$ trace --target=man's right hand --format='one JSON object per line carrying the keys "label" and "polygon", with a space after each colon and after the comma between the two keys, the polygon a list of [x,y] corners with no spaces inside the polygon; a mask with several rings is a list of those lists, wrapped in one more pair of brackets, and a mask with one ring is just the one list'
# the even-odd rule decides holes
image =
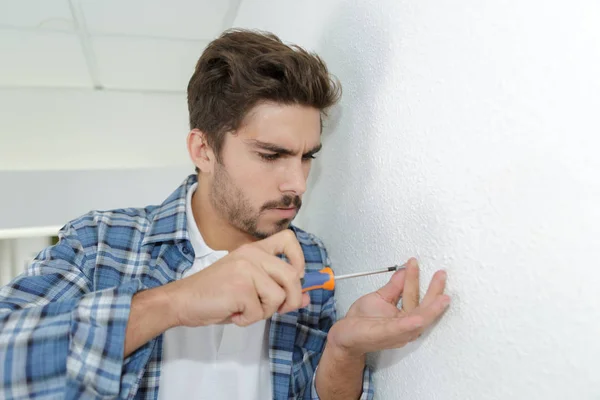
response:
{"label": "man's right hand", "polygon": [[[231,322],[239,326],[246,326],[263,319],[267,319],[276,312],[285,313],[309,305],[309,294],[302,294],[300,279],[304,276],[304,254],[292,230],[284,230],[263,240],[242,246],[208,267],[190,276],[163,286],[170,299],[173,313],[176,318],[176,325],[192,327]],[[291,265],[276,256],[283,253],[289,260]]]}

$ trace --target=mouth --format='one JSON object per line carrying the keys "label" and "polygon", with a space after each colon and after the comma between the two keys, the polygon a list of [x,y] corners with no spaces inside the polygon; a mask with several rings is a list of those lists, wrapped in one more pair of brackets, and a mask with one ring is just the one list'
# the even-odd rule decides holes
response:
{"label": "mouth", "polygon": [[291,207],[289,208],[272,208],[271,211],[273,211],[285,218],[293,217],[297,212],[297,208],[295,207]]}

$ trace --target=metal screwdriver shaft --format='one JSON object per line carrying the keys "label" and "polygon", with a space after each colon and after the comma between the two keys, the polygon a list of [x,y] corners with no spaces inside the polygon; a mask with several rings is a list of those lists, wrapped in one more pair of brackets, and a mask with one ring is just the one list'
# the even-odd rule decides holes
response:
{"label": "metal screwdriver shaft", "polygon": [[394,266],[379,270],[356,273],[335,276],[331,268],[330,267],[326,267],[318,271],[314,271],[306,272],[303,278],[301,278],[302,291],[305,292],[318,289],[334,290],[336,281],[338,280],[375,274],[397,271],[405,268],[405,266],[394,265]]}
{"label": "metal screwdriver shaft", "polygon": [[369,275],[395,271],[400,270],[405,268],[404,266],[394,265],[396,266],[389,267],[384,269],[372,271],[356,273],[347,274],[336,276],[335,277],[335,281],[344,279],[357,277]]}

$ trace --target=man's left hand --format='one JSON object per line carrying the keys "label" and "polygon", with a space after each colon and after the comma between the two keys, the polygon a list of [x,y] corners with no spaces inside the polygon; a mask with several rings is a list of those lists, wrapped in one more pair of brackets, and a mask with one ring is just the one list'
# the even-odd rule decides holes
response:
{"label": "man's left hand", "polygon": [[[450,303],[450,297],[444,294],[446,282],[446,273],[442,270],[436,272],[422,301],[419,294],[419,267],[415,258],[410,258],[406,264],[406,268],[395,272],[387,284],[375,292],[366,295],[357,300],[351,307],[345,317],[341,319],[333,325],[328,335],[328,345],[350,356],[362,356],[369,352],[402,347],[420,336],[422,332],[435,322],[443,313]],[[402,307],[398,308],[399,299],[402,299]]]}

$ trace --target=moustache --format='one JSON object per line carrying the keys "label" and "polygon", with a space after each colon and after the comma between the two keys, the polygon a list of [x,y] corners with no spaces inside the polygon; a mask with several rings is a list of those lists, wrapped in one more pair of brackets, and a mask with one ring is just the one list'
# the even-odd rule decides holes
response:
{"label": "moustache", "polygon": [[281,200],[277,201],[272,201],[264,204],[261,210],[265,210],[275,208],[291,208],[292,206],[298,210],[302,207],[302,199],[298,196],[292,196],[286,195]]}

